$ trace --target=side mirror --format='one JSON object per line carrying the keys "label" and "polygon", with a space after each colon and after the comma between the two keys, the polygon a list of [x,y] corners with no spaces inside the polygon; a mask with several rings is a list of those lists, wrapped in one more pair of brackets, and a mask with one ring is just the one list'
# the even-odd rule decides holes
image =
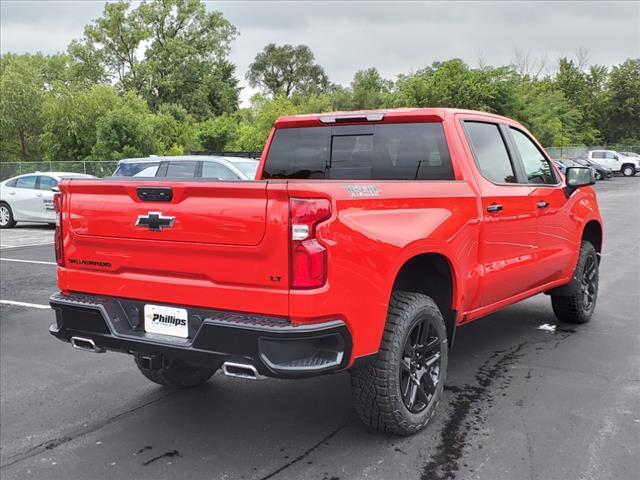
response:
{"label": "side mirror", "polygon": [[568,167],[565,172],[566,186],[565,191],[568,197],[578,188],[580,187],[592,185],[596,183],[595,170],[590,167]]}

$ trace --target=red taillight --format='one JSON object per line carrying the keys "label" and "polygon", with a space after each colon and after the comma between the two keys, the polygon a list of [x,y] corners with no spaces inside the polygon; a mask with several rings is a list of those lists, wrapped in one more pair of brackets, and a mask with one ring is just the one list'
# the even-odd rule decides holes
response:
{"label": "red taillight", "polygon": [[62,217],[62,194],[58,192],[54,194],[53,201],[55,210],[56,218],[55,234],[54,236],[56,261],[59,266],[63,267],[64,265],[63,244],[62,227],[61,215]]}
{"label": "red taillight", "polygon": [[331,205],[328,199],[307,199],[291,198],[290,202],[291,224],[290,232],[291,236],[291,287],[297,289],[307,289],[321,287],[326,282],[327,272],[327,253],[325,248],[316,238],[316,228],[319,223],[329,218],[331,214]]}

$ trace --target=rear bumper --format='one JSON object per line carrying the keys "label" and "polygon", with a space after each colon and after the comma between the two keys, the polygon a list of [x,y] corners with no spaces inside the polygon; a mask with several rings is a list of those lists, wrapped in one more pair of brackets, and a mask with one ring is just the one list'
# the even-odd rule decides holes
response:
{"label": "rear bumper", "polygon": [[293,324],[284,318],[268,317],[180,306],[187,309],[189,322],[189,338],[181,338],[144,332],[144,302],[125,299],[79,294],[67,295],[55,294],[50,297],[50,304],[56,315],[56,321],[50,328],[50,333],[58,339],[68,342],[74,337],[92,340],[98,350],[104,350],[160,356],[170,361],[177,359],[190,364],[202,366],[218,366],[227,361],[232,362],[250,363],[264,376],[287,378],[307,377],[342,370],[348,366],[352,347],[351,337],[344,323],[338,320],[312,324]]}

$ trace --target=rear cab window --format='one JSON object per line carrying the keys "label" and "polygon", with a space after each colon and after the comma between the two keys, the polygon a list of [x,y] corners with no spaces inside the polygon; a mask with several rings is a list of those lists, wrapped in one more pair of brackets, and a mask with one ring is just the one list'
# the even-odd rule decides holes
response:
{"label": "rear cab window", "polygon": [[314,179],[325,179],[402,180],[455,180],[453,169],[442,123],[437,122],[427,123],[401,123],[282,128],[275,131],[263,170],[263,178]]}

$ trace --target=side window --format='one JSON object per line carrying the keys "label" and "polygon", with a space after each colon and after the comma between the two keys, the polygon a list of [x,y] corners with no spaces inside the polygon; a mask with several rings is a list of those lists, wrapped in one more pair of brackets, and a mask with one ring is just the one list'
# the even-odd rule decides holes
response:
{"label": "side window", "polygon": [[171,178],[194,178],[196,169],[197,163],[196,161],[169,161],[166,177]]}
{"label": "side window", "polygon": [[609,151],[605,152],[604,151],[606,159],[615,159],[616,157],[613,152]]}
{"label": "side window", "polygon": [[218,162],[204,161],[202,169],[202,178],[213,178],[223,180],[238,179],[238,176],[226,167]]}
{"label": "side window", "polygon": [[15,188],[16,186],[17,179],[15,179],[10,181],[5,185],[8,187],[10,187]]}
{"label": "side window", "polygon": [[150,166],[145,168],[132,176],[136,177],[155,177],[158,170],[158,165],[154,165],[156,166]]}
{"label": "side window", "polygon": [[58,181],[55,179],[51,177],[47,176],[40,176],[39,189],[42,190],[50,190],[58,185]]}
{"label": "side window", "polygon": [[549,162],[535,144],[522,132],[510,126],[512,136],[521,158],[528,183],[541,184],[555,184],[556,180],[551,166]]}
{"label": "side window", "polygon": [[15,186],[16,188],[35,189],[36,187],[36,178],[37,178],[34,174],[29,176],[17,178]]}
{"label": "side window", "polygon": [[484,177],[493,182],[498,183],[517,183],[516,176],[504,141],[497,125],[492,123],[476,122],[466,121],[465,126],[476,160],[479,169]]}
{"label": "side window", "polygon": [[605,158],[604,152],[596,151],[592,153],[592,158],[598,159],[602,159]]}

